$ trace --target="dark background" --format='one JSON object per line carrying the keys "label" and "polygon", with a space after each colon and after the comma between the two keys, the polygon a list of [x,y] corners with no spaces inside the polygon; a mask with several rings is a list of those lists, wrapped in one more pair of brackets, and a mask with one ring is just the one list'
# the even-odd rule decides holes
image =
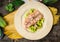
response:
{"label": "dark background", "polygon": [[[0,41],[1,42],[60,42],[60,19],[58,23],[58,24],[53,26],[53,27],[50,33],[44,38],[40,40],[35,41],[31,41],[23,38],[23,39],[16,40],[12,40],[10,39],[6,36],[1,40]],[[9,12],[6,11],[4,7],[6,7],[4,6],[8,4],[8,0],[3,0],[3,3],[1,7],[0,5],[0,14],[1,12],[3,16],[7,15]],[[60,14],[60,2],[59,0],[56,4],[50,5],[55,7],[58,8],[58,14]],[[18,7],[15,7],[16,10]],[[11,0],[11,1],[12,1],[13,0]]]}

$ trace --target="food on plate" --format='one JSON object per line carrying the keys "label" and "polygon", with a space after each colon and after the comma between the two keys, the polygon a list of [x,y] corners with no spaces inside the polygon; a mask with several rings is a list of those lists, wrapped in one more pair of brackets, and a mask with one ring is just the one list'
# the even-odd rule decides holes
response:
{"label": "food on plate", "polygon": [[24,24],[27,31],[34,32],[35,32],[39,29],[42,28],[44,21],[44,16],[39,12],[41,11],[31,8],[33,9],[31,9],[27,12],[26,12],[24,16],[25,18]]}
{"label": "food on plate", "polygon": [[2,16],[0,16],[0,27],[5,27],[7,25],[5,20],[4,20]]}
{"label": "food on plate", "polygon": [[50,11],[51,10],[53,17],[53,25],[57,24],[59,20],[60,15],[57,15],[58,9],[54,7],[49,7]]}

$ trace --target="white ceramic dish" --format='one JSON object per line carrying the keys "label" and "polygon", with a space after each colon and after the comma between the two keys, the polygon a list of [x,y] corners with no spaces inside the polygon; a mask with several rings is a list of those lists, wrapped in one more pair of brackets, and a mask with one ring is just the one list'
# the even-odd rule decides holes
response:
{"label": "white ceramic dish", "polygon": [[[48,7],[43,4],[39,2],[37,2],[33,1],[35,2],[30,2],[23,5],[19,8],[15,16],[14,22],[17,32],[25,38],[31,40],[35,40],[42,39],[44,37],[51,31],[53,23],[53,18],[52,14],[48,8]],[[35,33],[31,33],[27,31],[22,27],[24,27],[23,24],[24,20],[23,22],[23,16],[25,11],[31,8],[33,8],[37,9],[43,14],[45,19],[42,29],[37,30]]]}

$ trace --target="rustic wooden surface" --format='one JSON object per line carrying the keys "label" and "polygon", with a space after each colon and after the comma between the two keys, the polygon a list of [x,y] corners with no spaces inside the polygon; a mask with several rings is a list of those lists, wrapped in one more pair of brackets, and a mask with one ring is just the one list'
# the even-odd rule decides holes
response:
{"label": "rustic wooden surface", "polygon": [[[35,41],[31,41],[23,38],[24,39],[17,40],[13,40],[9,39],[6,35],[1,41],[0,39],[0,42],[60,42],[60,20],[57,25],[53,26],[53,27],[50,33],[44,38],[40,40]],[[6,8],[4,8],[7,3],[8,5],[8,0],[3,0],[3,4],[1,8],[0,6],[0,14],[1,12],[3,16],[7,14],[8,12],[4,9]],[[58,14],[60,14],[60,1],[59,1],[55,4],[50,6],[53,6],[57,8],[58,8]],[[16,8],[17,10],[17,7]]]}

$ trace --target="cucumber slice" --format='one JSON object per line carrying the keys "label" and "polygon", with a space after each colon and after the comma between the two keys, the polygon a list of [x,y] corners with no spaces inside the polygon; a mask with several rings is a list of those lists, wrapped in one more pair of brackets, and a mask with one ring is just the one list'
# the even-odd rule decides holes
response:
{"label": "cucumber slice", "polygon": [[5,27],[7,25],[3,18],[0,16],[0,25],[1,27]]}
{"label": "cucumber slice", "polygon": [[37,22],[37,28],[40,27],[41,29],[42,25],[42,24],[40,20],[38,21]]}
{"label": "cucumber slice", "polygon": [[27,30],[31,32],[36,32],[37,31],[36,27],[32,26],[30,26]]}
{"label": "cucumber slice", "polygon": [[43,26],[44,18],[40,19],[42,20],[37,21],[37,22],[36,25],[37,23],[37,28],[41,28]]}

